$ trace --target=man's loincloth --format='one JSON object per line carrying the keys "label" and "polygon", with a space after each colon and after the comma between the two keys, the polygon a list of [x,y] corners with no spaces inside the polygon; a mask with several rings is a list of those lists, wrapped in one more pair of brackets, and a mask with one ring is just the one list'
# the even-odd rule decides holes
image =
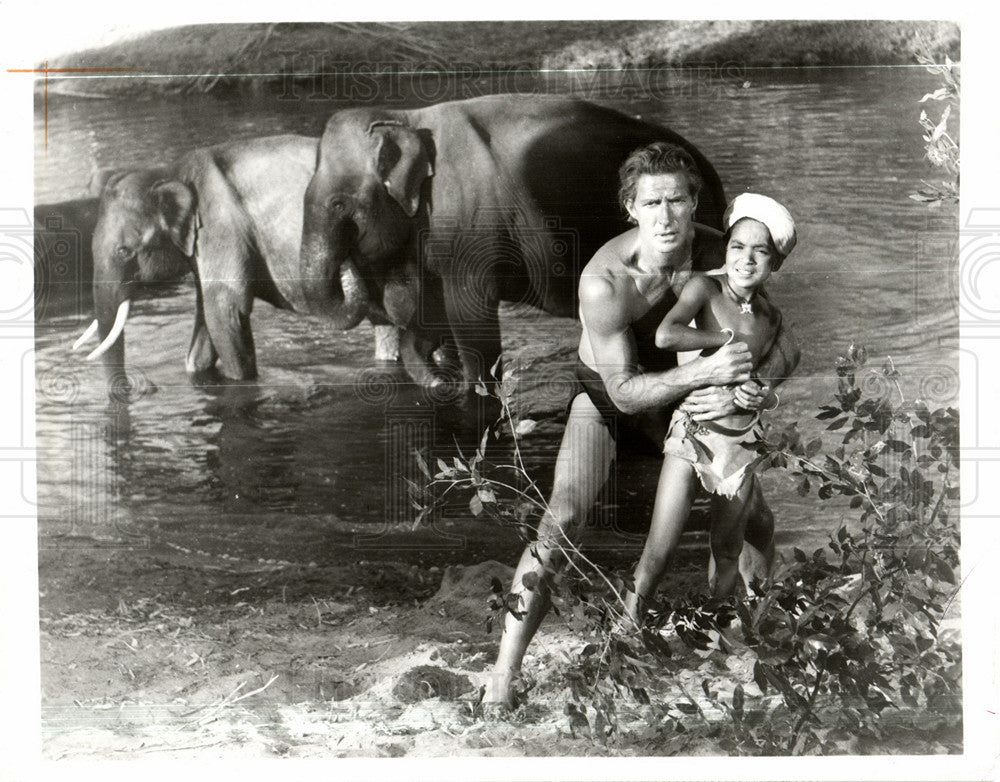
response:
{"label": "man's loincloth", "polygon": [[575,398],[581,393],[585,393],[600,413],[603,422],[617,443],[626,445],[640,452],[651,453],[659,453],[668,430],[670,416],[674,409],[673,405],[666,408],[637,414],[626,414],[617,409],[608,394],[601,376],[594,370],[578,359],[575,368],[577,385],[569,403],[568,412]]}
{"label": "man's loincloth", "polygon": [[756,445],[762,438],[762,429],[758,417],[754,417],[746,426],[738,429],[724,427],[712,422],[696,422],[688,414],[679,410],[674,413],[670,423],[669,433],[663,445],[663,452],[692,463],[705,490],[731,499],[746,480],[753,476],[751,466],[759,456]]}

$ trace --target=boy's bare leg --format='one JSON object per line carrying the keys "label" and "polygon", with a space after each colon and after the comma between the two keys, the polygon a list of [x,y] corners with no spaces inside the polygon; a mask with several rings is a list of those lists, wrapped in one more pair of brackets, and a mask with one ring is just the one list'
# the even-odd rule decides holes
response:
{"label": "boy's bare leg", "polygon": [[749,511],[751,506],[752,485],[750,481],[745,481],[732,499],[721,497],[713,497],[710,536],[711,557],[709,564],[709,587],[712,595],[718,597],[728,596],[734,593],[740,583],[740,572],[739,567]]}
{"label": "boy's bare leg", "polygon": [[634,591],[627,593],[625,604],[626,614],[636,624],[641,624],[640,602],[654,593],[662,577],[669,557],[676,547],[689,515],[697,483],[697,477],[691,464],[668,454],[664,459],[660,474],[649,531],[643,551],[634,574]]}
{"label": "boy's bare leg", "polygon": [[[565,562],[559,547],[565,542],[563,534],[573,537],[586,518],[607,478],[614,455],[615,444],[598,411],[586,395],[580,394],[574,400],[564,433],[556,463],[553,488],[547,512],[540,523],[538,541],[526,548],[515,571],[511,591],[519,597],[519,609],[524,612],[520,620],[508,613],[505,618],[498,656],[493,672],[487,677],[483,703],[514,706],[513,680],[519,671],[525,651],[550,606],[550,594],[547,582],[542,576],[545,568],[558,569]],[[539,574],[538,586],[533,590],[525,590],[521,580],[529,571]]]}
{"label": "boy's bare leg", "polygon": [[764,500],[759,480],[755,475],[751,480],[751,489],[746,527],[744,534],[745,545],[740,556],[739,565],[740,574],[745,584],[749,586],[755,579],[763,581],[770,573],[775,557],[774,532],[775,527],[773,514]]}

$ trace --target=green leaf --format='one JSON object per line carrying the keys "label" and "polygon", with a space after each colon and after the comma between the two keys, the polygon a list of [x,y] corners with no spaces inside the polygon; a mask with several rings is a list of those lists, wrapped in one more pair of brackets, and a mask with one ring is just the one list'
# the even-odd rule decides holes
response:
{"label": "green leaf", "polygon": [[817,454],[821,450],[823,443],[821,438],[816,438],[808,443],[805,448],[806,456],[810,458]]}
{"label": "green leaf", "polygon": [[469,506],[471,513],[475,516],[481,515],[483,511],[483,504],[477,493],[477,495],[472,496],[469,502]]}
{"label": "green leaf", "polygon": [[734,689],[732,701],[734,712],[738,715],[742,715],[745,701],[745,694],[742,684],[737,683],[736,687]]}
{"label": "green leaf", "polygon": [[518,436],[521,436],[529,434],[537,427],[537,421],[529,419],[521,419],[518,423],[515,429],[514,434]]}
{"label": "green leaf", "polygon": [[847,423],[848,419],[847,417],[841,417],[830,424],[825,428],[828,430],[837,430],[843,427]]}
{"label": "green leaf", "polygon": [[477,490],[477,496],[483,504],[492,503],[496,503],[497,499],[493,490],[486,487],[482,487]]}
{"label": "green leaf", "polygon": [[530,591],[534,591],[537,587],[539,580],[538,572],[532,571],[528,571],[522,576],[521,581],[523,586]]}
{"label": "green leaf", "polygon": [[753,679],[757,684],[763,694],[767,696],[767,677],[764,673],[764,667],[759,660],[755,660],[753,666]]}
{"label": "green leaf", "polygon": [[430,481],[433,477],[428,465],[422,454],[418,451],[414,450],[414,455],[421,473]]}

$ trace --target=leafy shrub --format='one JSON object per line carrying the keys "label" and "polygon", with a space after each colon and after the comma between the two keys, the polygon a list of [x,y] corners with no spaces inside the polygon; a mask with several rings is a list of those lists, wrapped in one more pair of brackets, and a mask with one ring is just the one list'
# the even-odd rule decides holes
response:
{"label": "leafy shrub", "polygon": [[957,108],[959,103],[960,77],[957,65],[946,56],[944,65],[935,63],[929,54],[919,54],[916,59],[931,73],[939,77],[942,85],[932,93],[925,94],[921,100],[921,104],[931,101],[945,104],[937,120],[931,118],[925,110],[921,110],[919,121],[924,131],[923,137],[926,157],[934,167],[942,170],[948,178],[938,183],[923,182],[924,187],[910,195],[911,199],[936,207],[946,203],[957,204],[959,195],[960,153],[958,144],[949,131],[948,125],[953,107]]}
{"label": "leafy shrub", "polygon": [[[959,414],[954,408],[930,409],[922,402],[906,403],[891,359],[875,370],[868,365],[867,350],[853,346],[837,362],[838,385],[833,399],[815,415],[826,431],[808,440],[795,424],[770,427],[760,447],[759,469],[784,469],[803,496],[816,489],[818,499],[857,514],[832,532],[828,546],[809,553],[796,549],[764,582],[749,584],[745,597],[720,601],[693,594],[652,605],[641,628],[631,627],[622,610],[623,580],[603,571],[566,540],[567,569],[545,572],[555,607],[590,640],[567,663],[566,681],[574,699],[567,711],[572,724],[587,723],[592,737],[608,742],[640,729],[662,741],[701,730],[724,751],[740,755],[848,752],[860,736],[878,739],[901,722],[920,728],[936,718],[954,726],[961,718],[960,645],[952,632],[943,632],[942,623],[958,587],[959,533],[957,519]],[[419,487],[422,517],[450,494],[468,492],[471,512],[517,526],[529,541],[532,523],[547,509],[545,496],[525,470],[518,440],[534,423],[515,420],[507,381],[500,385],[501,418],[470,459],[438,460],[436,474],[421,460],[429,486]],[[737,661],[751,671],[761,695],[749,694],[741,681],[702,681],[699,699],[681,684],[703,669],[706,659]],[[508,611],[519,617],[519,600],[496,581],[490,600],[489,628]],[[485,455],[491,432],[495,439],[511,437],[513,456],[509,464],[490,464]],[[525,588],[538,587],[533,573]]]}

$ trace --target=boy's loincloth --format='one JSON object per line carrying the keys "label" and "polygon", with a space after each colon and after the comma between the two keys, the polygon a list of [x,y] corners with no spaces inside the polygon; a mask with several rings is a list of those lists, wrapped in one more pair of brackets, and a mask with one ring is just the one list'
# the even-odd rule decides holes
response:
{"label": "boy's loincloth", "polygon": [[752,474],[751,466],[759,456],[756,445],[762,438],[762,429],[757,415],[746,426],[739,429],[724,427],[712,421],[695,422],[688,413],[677,410],[672,416],[669,432],[664,442],[663,452],[692,463],[705,490],[732,499],[742,485]]}

